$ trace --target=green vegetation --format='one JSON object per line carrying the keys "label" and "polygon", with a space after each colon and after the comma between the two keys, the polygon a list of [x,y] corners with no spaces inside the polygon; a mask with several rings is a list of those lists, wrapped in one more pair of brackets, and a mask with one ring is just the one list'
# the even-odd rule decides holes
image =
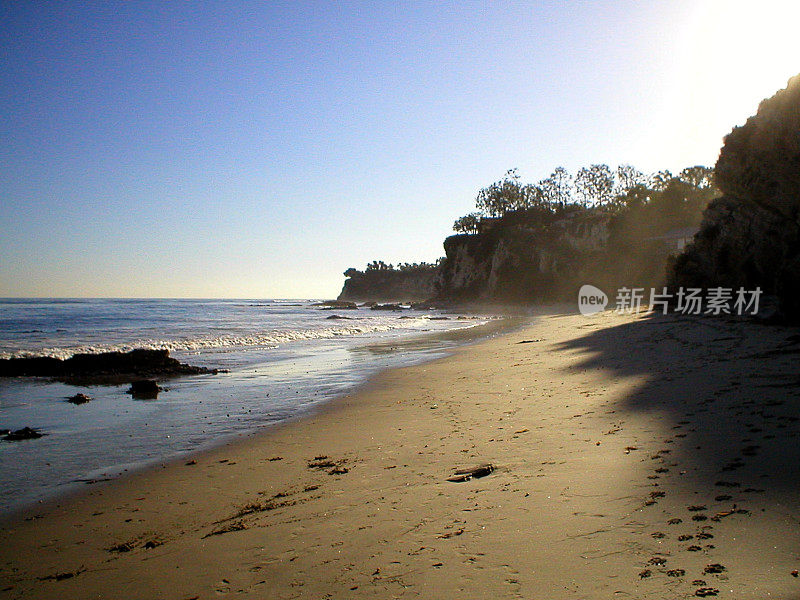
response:
{"label": "green vegetation", "polygon": [[374,273],[399,272],[406,273],[418,273],[432,271],[436,269],[444,258],[440,258],[434,263],[420,262],[422,263],[399,263],[396,267],[392,264],[387,264],[383,261],[375,261],[368,263],[364,271],[360,271],[354,268],[347,269],[343,274],[347,277],[353,277],[359,274]]}
{"label": "green vegetation", "polygon": [[646,176],[632,165],[621,165],[615,170],[604,164],[594,164],[580,169],[574,177],[563,167],[556,168],[551,175],[535,184],[522,184],[516,169],[509,170],[502,179],[479,191],[476,200],[477,211],[455,220],[453,228],[458,233],[479,234],[499,222],[522,222],[547,224],[571,214],[586,212],[608,215],[632,230],[633,235],[653,236],[669,229],[696,226],[705,207],[718,193],[713,184],[713,169],[703,166],[688,167],[675,176],[668,171],[662,171]]}

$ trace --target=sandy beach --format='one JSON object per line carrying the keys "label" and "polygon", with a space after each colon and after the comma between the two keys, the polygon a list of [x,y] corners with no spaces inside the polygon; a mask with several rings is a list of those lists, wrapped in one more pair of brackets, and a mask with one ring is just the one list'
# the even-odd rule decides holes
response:
{"label": "sandy beach", "polygon": [[[114,481],[88,486],[85,493],[6,519],[0,527],[0,598],[161,598],[182,600],[220,598],[682,598],[717,595],[721,598],[800,598],[800,452],[796,361],[800,346],[797,330],[721,319],[620,315],[608,312],[590,318],[568,314],[543,315],[527,328],[460,349],[452,356],[421,365],[384,372],[359,389],[310,417],[194,457]],[[457,469],[487,463],[495,467],[491,475],[462,482],[447,481]]]}

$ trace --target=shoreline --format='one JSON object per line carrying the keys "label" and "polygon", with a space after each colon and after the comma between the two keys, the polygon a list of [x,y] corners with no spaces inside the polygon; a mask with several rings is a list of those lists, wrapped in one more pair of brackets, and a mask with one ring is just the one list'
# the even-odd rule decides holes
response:
{"label": "shoreline", "polygon": [[[382,372],[355,390],[303,418],[159,468],[136,473],[0,523],[0,573],[10,587],[0,597],[75,598],[95,595],[138,598],[293,597],[431,597],[534,597],[608,597],[616,593],[649,598],[672,598],[709,588],[735,598],[798,595],[796,545],[785,533],[798,500],[795,438],[799,431],[785,387],[762,387],[790,372],[791,354],[769,354],[795,330],[743,323],[605,314],[594,319],[562,314],[540,318],[526,328],[458,348],[445,358]],[[463,483],[447,482],[456,468],[486,462],[496,465],[492,475]],[[749,403],[755,391],[769,409]],[[703,573],[710,563],[724,566],[724,571]],[[738,418],[753,421],[744,436]]]}
{"label": "shoreline", "polygon": [[[85,478],[64,481],[56,488],[44,491],[27,493],[27,500],[10,504],[8,508],[0,509],[0,525],[33,511],[38,512],[87,492],[89,486],[99,486],[152,469],[158,469],[181,462],[214,450],[258,435],[267,434],[275,428],[313,416],[344,395],[357,393],[359,389],[383,371],[410,365],[427,363],[448,356],[459,348],[519,329],[528,319],[518,316],[499,315],[483,323],[442,331],[413,333],[387,340],[364,342],[364,346],[356,345],[352,350],[377,352],[399,357],[403,351],[412,353],[406,363],[370,366],[359,376],[359,380],[342,391],[298,409],[288,416],[283,416],[205,441],[189,451],[172,451],[160,458],[151,458],[101,467],[85,474]],[[17,377],[19,381],[33,384],[62,382],[34,377]],[[172,377],[158,377],[158,381],[168,385],[186,383],[191,380]],[[97,386],[93,383],[86,391],[94,395],[92,391]],[[130,379],[121,379],[124,388]],[[181,360],[190,360],[184,356]]]}

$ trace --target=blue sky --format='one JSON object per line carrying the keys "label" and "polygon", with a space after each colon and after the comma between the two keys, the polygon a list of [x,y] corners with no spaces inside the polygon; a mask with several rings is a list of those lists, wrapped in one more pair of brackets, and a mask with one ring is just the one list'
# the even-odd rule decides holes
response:
{"label": "blue sky", "polygon": [[380,258],[387,262],[436,260],[454,219],[472,210],[476,192],[516,166],[525,181],[538,181],[560,164],[573,171],[592,162],[631,163],[646,171],[714,163],[723,135],[754,112],[760,99],[772,94],[800,69],[793,27],[800,15],[791,2],[692,2],[385,2],[0,3],[0,296],[223,297],[334,297],[341,287],[343,270]]}

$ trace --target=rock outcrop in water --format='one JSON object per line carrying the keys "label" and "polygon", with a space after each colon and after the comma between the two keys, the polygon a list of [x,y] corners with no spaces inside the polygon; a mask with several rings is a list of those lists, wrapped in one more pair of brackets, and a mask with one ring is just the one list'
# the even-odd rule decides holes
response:
{"label": "rock outcrop in water", "polygon": [[741,127],[737,127],[726,137],[715,170],[715,181],[723,196],[708,206],[699,232],[694,241],[676,261],[670,279],[671,286],[711,288],[718,287],[753,289],[758,286],[766,293],[777,297],[784,316],[795,321],[800,320],[800,74],[789,81],[787,87],[761,103],[756,114]]}
{"label": "rock outcrop in water", "polygon": [[156,381],[151,379],[146,379],[142,380],[133,381],[129,389],[126,393],[130,394],[134,399],[157,399],[159,392],[163,391]]}
{"label": "rock outcrop in water", "polygon": [[67,398],[68,402],[75,405],[80,405],[85,404],[93,400],[91,397],[83,393],[79,393]]}
{"label": "rock outcrop in water", "polygon": [[0,377],[46,377],[71,381],[77,380],[88,383],[116,383],[134,378],[138,379],[147,378],[202,374],[216,374],[218,370],[184,364],[169,356],[169,350],[136,349],[129,352],[113,352],[94,354],[77,354],[65,360],[51,357],[39,357],[0,359]]}
{"label": "rock outcrop in water", "polygon": [[5,441],[21,441],[41,438],[44,434],[35,429],[29,427],[25,427],[16,431],[4,430],[0,431],[0,434]]}

